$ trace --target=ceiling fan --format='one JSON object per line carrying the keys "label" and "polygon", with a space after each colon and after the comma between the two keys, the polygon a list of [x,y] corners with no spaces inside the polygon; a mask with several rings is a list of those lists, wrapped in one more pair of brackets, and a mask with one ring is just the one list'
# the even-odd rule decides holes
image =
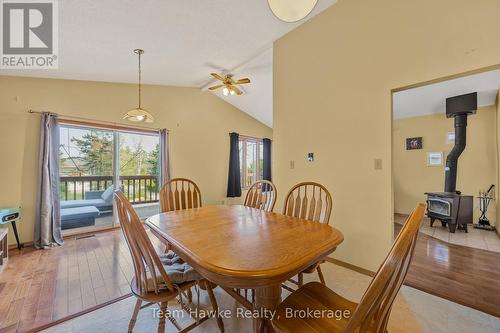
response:
{"label": "ceiling fan", "polygon": [[216,73],[210,73],[214,78],[222,82],[222,84],[207,88],[212,91],[222,88],[223,95],[227,96],[236,94],[237,95],[241,95],[243,92],[236,86],[239,85],[251,83],[250,79],[246,78],[240,79],[235,81],[232,77],[234,75],[228,74],[223,77]]}

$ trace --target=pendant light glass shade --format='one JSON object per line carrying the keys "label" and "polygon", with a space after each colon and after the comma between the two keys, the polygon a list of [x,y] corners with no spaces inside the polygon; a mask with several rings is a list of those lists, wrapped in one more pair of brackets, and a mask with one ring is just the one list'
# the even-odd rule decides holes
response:
{"label": "pendant light glass shade", "polygon": [[141,108],[137,108],[127,112],[123,117],[123,119],[133,122],[138,122],[153,123],[154,119],[152,115],[147,111]]}
{"label": "pendant light glass shade", "polygon": [[142,100],[141,73],[141,55],[144,54],[144,50],[140,49],[134,49],[134,53],[138,55],[139,60],[138,93],[139,104],[138,107],[127,112],[123,117],[123,119],[133,122],[140,122],[153,123],[154,119],[152,115],[141,107]]}
{"label": "pendant light glass shade", "polygon": [[309,15],[316,5],[319,0],[268,0],[269,7],[275,16],[282,21],[290,23],[299,21]]}

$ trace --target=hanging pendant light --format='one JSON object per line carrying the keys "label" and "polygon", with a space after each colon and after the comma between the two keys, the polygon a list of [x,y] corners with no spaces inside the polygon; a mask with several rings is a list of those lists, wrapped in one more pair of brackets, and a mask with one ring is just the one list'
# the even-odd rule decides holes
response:
{"label": "hanging pendant light", "polygon": [[304,18],[309,15],[316,5],[319,0],[268,0],[269,7],[275,16],[279,19],[285,22],[290,23],[296,22]]}
{"label": "hanging pendant light", "polygon": [[127,112],[123,117],[123,119],[133,122],[143,122],[150,123],[154,122],[153,116],[147,111],[143,109],[141,105],[142,101],[141,88],[141,55],[144,54],[144,50],[140,49],[134,49],[134,53],[138,55],[138,68],[139,66],[138,75],[138,99],[139,103],[138,107]]}

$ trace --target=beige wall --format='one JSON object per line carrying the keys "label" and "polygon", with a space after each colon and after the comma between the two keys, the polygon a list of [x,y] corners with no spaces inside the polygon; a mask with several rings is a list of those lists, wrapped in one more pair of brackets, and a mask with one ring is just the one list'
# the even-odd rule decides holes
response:
{"label": "beige wall", "polygon": [[[431,115],[394,120],[393,125],[393,149],[394,209],[396,213],[408,214],[413,209],[415,202],[425,201],[424,192],[442,192],[444,188],[444,165],[447,154],[453,149],[453,144],[446,144],[446,134],[454,131],[454,119],[447,119],[444,113],[437,115]],[[467,136],[467,145],[465,150],[459,158],[458,166],[457,189],[466,194],[477,196],[480,190],[487,190],[491,184],[496,184],[497,180],[496,131],[496,106],[480,108],[475,115],[471,115],[468,119]],[[427,166],[427,152],[443,152],[443,165],[438,167]],[[406,150],[405,143],[406,138],[423,136],[423,150]],[[491,205],[488,216],[493,223],[496,219],[495,205]],[[476,198],[474,204],[474,221],[477,222],[480,214]]]}
{"label": "beige wall", "polygon": [[[105,121],[119,122],[131,125],[121,120],[122,114],[137,104],[137,85],[109,83],[8,77],[0,76],[0,154],[2,161],[0,168],[0,207],[21,206],[23,218],[19,225],[22,241],[31,241],[33,236],[33,228],[39,133],[39,116],[27,114],[27,109],[47,110],[65,115],[80,116]],[[228,133],[234,131],[258,137],[272,137],[272,130],[234,107],[209,93],[193,88],[182,88],[159,86],[144,86],[143,91],[143,105],[154,114],[156,121],[152,126],[171,129],[170,139],[172,170],[173,176],[187,177],[193,179],[201,188],[204,204],[220,204],[225,197],[228,171],[229,138]],[[15,241],[10,236],[10,244]]]}
{"label": "beige wall", "polygon": [[[334,254],[336,258],[374,271],[384,258],[392,242],[393,220],[391,153],[391,89],[405,86],[500,63],[500,44],[495,42],[500,34],[500,0],[430,0],[412,1],[390,0],[369,1],[363,0],[341,1],[280,39],[274,44],[274,179],[281,193],[294,184],[305,179],[317,180],[325,184],[333,193],[334,203],[331,224],[344,232],[345,240]],[[383,170],[374,170],[374,161],[377,157],[383,159]],[[316,162],[306,162],[306,154],[310,151],[316,152]],[[295,169],[290,169],[290,160],[295,160]]]}

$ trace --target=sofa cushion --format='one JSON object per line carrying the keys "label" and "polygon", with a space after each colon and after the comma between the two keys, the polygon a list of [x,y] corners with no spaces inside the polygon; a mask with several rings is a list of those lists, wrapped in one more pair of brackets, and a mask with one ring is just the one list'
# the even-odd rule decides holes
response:
{"label": "sofa cushion", "polygon": [[105,190],[101,196],[102,199],[108,203],[112,203],[112,201],[114,197],[114,185],[110,186]]}
{"label": "sofa cushion", "polygon": [[87,206],[83,207],[71,208],[61,209],[61,219],[62,221],[73,220],[83,219],[94,218],[94,219],[99,216],[99,211],[96,207],[92,206]]}
{"label": "sofa cushion", "polygon": [[97,208],[104,207],[109,207],[110,203],[105,201],[102,199],[90,199],[88,200],[71,200],[61,201],[61,209],[72,208],[82,207],[93,206]]}

